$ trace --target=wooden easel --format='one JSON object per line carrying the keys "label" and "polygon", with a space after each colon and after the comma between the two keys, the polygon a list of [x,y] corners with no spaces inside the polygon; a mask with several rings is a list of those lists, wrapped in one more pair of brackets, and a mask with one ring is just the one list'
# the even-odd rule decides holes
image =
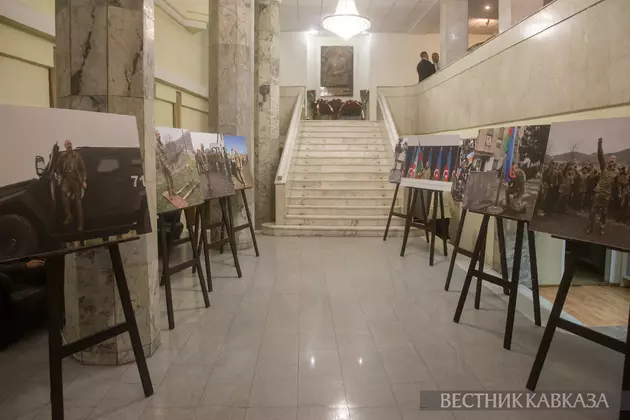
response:
{"label": "wooden easel", "polygon": [[[256,257],[259,257],[259,252],[254,228],[246,196],[245,189],[240,190],[244,206],[246,211],[247,223],[237,226],[232,225],[234,233],[241,230],[249,228],[255,252]],[[231,219],[233,222],[233,216],[230,201],[230,197],[227,197],[229,213]],[[225,226],[221,228],[221,238],[223,238]],[[220,251],[222,254],[222,247],[221,245]]]}
{"label": "wooden easel", "polygon": [[[160,233],[160,237],[162,256],[162,276],[161,281],[164,285],[165,291],[169,329],[171,330],[175,328],[171,283],[171,275],[192,267],[196,268],[197,275],[201,286],[203,299],[206,307],[210,306],[208,292],[201,267],[199,251],[197,247],[197,233],[200,232],[201,243],[204,245],[205,266],[209,277],[210,275],[210,266],[209,257],[207,251],[208,246],[206,233],[204,229],[200,228],[203,224],[203,213],[199,208],[200,204],[183,209],[186,221],[186,227],[188,231],[188,236],[180,239],[175,239],[173,234],[175,230],[176,219],[172,222],[169,230],[167,223],[164,219],[164,215],[177,212],[179,214],[180,209],[164,213],[158,215],[158,228]],[[186,243],[190,243],[192,251],[192,257],[191,259],[172,266],[170,264],[171,253],[174,247]],[[207,286],[212,287],[210,279]]]}
{"label": "wooden easel", "polygon": [[[527,389],[534,391],[536,387],[556,329],[559,328],[572,333],[589,341],[596,343],[625,355],[622,384],[622,393],[630,392],[630,359],[629,354],[630,328],[628,328],[625,342],[561,317],[563,307],[576,271],[577,261],[582,253],[580,247],[574,251],[567,254],[567,260],[564,271],[543,336],[526,385]],[[630,411],[620,411],[619,420],[630,420]],[[551,236],[555,238],[573,242],[582,245],[587,245],[587,242],[574,240],[562,237]],[[608,249],[626,253],[630,253],[630,249],[606,247]],[[630,312],[628,318],[630,324]]]}
{"label": "wooden easel", "polygon": [[[406,220],[400,256],[404,256],[410,228],[414,227],[425,230],[426,241],[430,243],[430,255],[429,262],[430,266],[434,266],[435,244],[435,239],[437,232],[437,210],[439,204],[441,219],[444,219],[445,214],[444,209],[443,192],[438,190],[428,190],[412,187],[407,187],[410,189],[407,208]],[[424,200],[423,191],[429,191],[429,203],[433,202],[432,220],[428,220],[427,209]],[[418,196],[420,194],[420,203],[422,210],[422,221],[418,222],[413,220],[413,216]],[[448,257],[447,242],[446,235],[443,239],[443,254]]]}
{"label": "wooden easel", "polygon": [[[138,237],[103,242],[101,244],[41,254],[37,257],[46,258],[46,269],[48,308],[49,375],[50,379],[50,390],[51,416],[52,420],[64,420],[63,383],[62,363],[64,358],[89,348],[126,332],[129,334],[145,397],[151,396],[154,392],[142,345],[120,252],[119,244],[139,239]],[[124,315],[125,321],[71,343],[64,344],[61,332],[63,325],[64,280],[65,272],[65,255],[77,252],[81,252],[106,247],[109,251],[110,257]]]}
{"label": "wooden easel", "polygon": [[[220,249],[221,253],[224,244],[229,243],[232,253],[234,262],[238,277],[242,278],[242,273],[237,253],[232,216],[232,212],[230,196],[227,196],[214,199],[219,201],[221,212],[221,220],[213,223],[208,222],[210,221],[209,213],[211,200],[207,200],[204,204],[203,209],[198,209],[205,214],[204,221],[201,226],[201,230],[207,237],[206,230],[221,227],[221,236],[219,240],[207,243],[206,254],[207,259],[209,254],[209,249]],[[203,243],[201,242],[197,243],[197,251],[200,252]],[[211,287],[211,273],[208,272],[209,287]],[[228,232],[225,238],[223,232]],[[249,210],[247,212],[249,216]]]}
{"label": "wooden easel", "polygon": [[[509,289],[509,300],[504,339],[504,348],[509,350],[511,346],[514,320],[516,309],[516,301],[518,294],[523,237],[525,228],[528,227],[529,222],[522,220],[514,219],[517,223],[516,241],[511,280],[507,279],[507,268],[503,271],[503,266],[507,267],[507,261],[504,266],[502,259],[502,278],[483,272],[484,255],[487,238],[490,215],[484,213],[480,231],[472,253],[471,260],[454,316],[454,322],[459,323],[473,276],[478,278],[477,283],[475,301],[475,309],[479,309],[482,280]],[[541,322],[536,254],[534,232],[528,230],[528,240],[529,246],[535,325],[540,326]],[[500,253],[504,259],[506,253],[505,240],[502,221],[497,221]],[[509,218],[498,216],[493,216],[499,219]]]}

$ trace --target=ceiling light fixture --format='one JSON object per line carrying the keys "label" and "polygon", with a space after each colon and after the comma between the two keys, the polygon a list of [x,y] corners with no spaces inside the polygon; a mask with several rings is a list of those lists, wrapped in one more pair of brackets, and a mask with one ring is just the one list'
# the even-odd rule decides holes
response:
{"label": "ceiling light fixture", "polygon": [[491,8],[491,6],[489,5],[485,5],[484,8],[486,10],[490,10]]}
{"label": "ceiling light fixture", "polygon": [[339,0],[335,14],[327,17],[323,19],[322,24],[324,28],[346,40],[348,40],[354,36],[370,28],[371,24],[370,20],[367,18],[359,15],[355,4],[354,0]]}

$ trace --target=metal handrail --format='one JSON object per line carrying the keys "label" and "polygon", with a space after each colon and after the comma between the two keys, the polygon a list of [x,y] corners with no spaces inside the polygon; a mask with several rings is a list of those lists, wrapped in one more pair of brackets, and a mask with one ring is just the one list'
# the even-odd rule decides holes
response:
{"label": "metal handrail", "polygon": [[302,91],[297,96],[287,134],[285,143],[279,164],[275,180],[275,184],[286,184],[295,145],[298,134],[301,117],[304,104],[304,92]]}
{"label": "metal handrail", "polygon": [[399,137],[393,117],[386,98],[383,93],[379,92],[377,96],[378,105],[380,108],[387,134],[393,150],[395,150],[396,145],[398,141]]}

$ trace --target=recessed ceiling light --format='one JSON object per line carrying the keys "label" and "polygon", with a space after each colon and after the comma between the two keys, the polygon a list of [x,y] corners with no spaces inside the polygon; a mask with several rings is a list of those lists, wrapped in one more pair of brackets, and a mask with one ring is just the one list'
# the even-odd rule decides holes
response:
{"label": "recessed ceiling light", "polygon": [[490,10],[491,8],[491,6],[489,5],[485,5],[484,8],[486,10]]}
{"label": "recessed ceiling light", "polygon": [[316,29],[312,28],[307,31],[310,34],[316,34],[318,31]]}

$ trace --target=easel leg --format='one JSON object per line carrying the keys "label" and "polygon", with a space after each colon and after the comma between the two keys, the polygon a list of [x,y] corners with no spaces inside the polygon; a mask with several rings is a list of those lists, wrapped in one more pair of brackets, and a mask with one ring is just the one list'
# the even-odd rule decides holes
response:
{"label": "easel leg", "polygon": [[[508,279],[508,274],[507,261],[505,241],[505,236],[504,232],[503,219],[499,217],[496,217],[497,230],[497,234],[499,243],[500,256],[501,272],[502,278],[507,281]],[[508,295],[509,291],[508,287],[504,287],[504,294]]]}
{"label": "easel leg", "polygon": [[255,252],[255,254],[258,258],[259,252],[254,228],[246,196],[245,190],[241,190],[241,194],[243,202],[245,207],[247,219],[248,220],[249,228],[252,239]]}
{"label": "easel leg", "polygon": [[[210,305],[206,284],[202,268],[201,269],[200,257],[196,246],[197,238],[194,226],[199,226],[200,218],[200,211],[196,208],[191,208],[190,211],[185,211],[186,225],[189,235],[193,259],[195,262],[195,266],[197,269],[197,273],[202,291],[205,307],[209,307]],[[195,213],[194,221],[191,223],[192,218],[190,212],[194,211]]]}
{"label": "easel leg", "polygon": [[65,263],[64,256],[58,256],[48,260],[46,266],[48,309],[48,334],[49,356],[50,397],[51,407],[51,414],[52,420],[64,420],[63,386],[62,365],[63,356],[62,353],[62,340],[61,331],[63,319],[62,305],[64,290],[64,277]]}
{"label": "easel leg", "polygon": [[[424,191],[421,190],[420,192],[419,190],[420,202],[422,210],[421,214],[422,214],[423,223],[425,224],[425,239],[428,244],[430,244],[429,229],[426,227],[429,221],[427,211],[428,213],[427,203],[425,203],[424,196]],[[429,204],[431,201],[431,197],[429,194]]]}
{"label": "easel leg", "polygon": [[163,216],[159,216],[158,221],[159,230],[161,238],[160,239],[162,250],[162,279],[164,284],[169,330],[173,330],[175,327],[171,285],[170,272],[170,251],[171,247],[169,246],[172,235],[172,231],[167,235],[166,226]]}
{"label": "easel leg", "polygon": [[[624,364],[622,380],[622,391],[624,394],[630,391],[630,329],[627,330],[626,345],[626,350],[624,358]],[[628,420],[630,417],[630,411],[622,411],[620,413],[619,420]],[[630,313],[628,318],[630,321]]]}
{"label": "easel leg", "polygon": [[535,325],[541,326],[541,315],[540,306],[539,287],[537,267],[537,261],[535,241],[535,234],[532,230],[528,230],[528,241],[530,261],[530,266],[532,285],[532,295],[533,299],[534,311]]}
{"label": "easel leg", "polygon": [[485,240],[485,236],[487,233],[489,219],[490,215],[484,215],[483,218],[479,234],[474,248],[466,277],[462,289],[454,317],[454,322],[458,324],[461,317],[472,279],[474,270],[478,262],[482,247]]}
{"label": "easel leg", "polygon": [[201,220],[200,222],[201,228],[199,237],[200,243],[198,250],[198,252],[204,252],[204,259],[206,268],[207,284],[208,291],[212,293],[213,289],[211,267],[209,255],[210,250],[209,250],[207,234],[207,228],[209,220],[209,213],[208,208],[206,203],[200,213]]}
{"label": "easel leg", "polygon": [[133,308],[126,278],[118,244],[109,246],[109,251],[119,293],[121,303],[125,317],[134,354],[145,396],[146,397],[153,395],[153,388],[143,349],[136,319]]}
{"label": "easel leg", "polygon": [[[480,309],[480,302],[482,291],[482,280],[481,276],[478,276],[477,279],[474,306],[476,310]],[[484,234],[483,242],[480,254],[479,261],[479,267],[478,269],[481,274],[484,270],[485,258],[486,247],[487,241],[487,231],[485,236]]]}
{"label": "easel leg", "polygon": [[573,253],[569,253],[563,276],[561,280],[547,324],[526,385],[527,389],[534,391],[537,385],[538,380],[554,335],[557,324],[562,312],[563,307],[571,285],[572,280],[576,270],[576,264],[577,256]]}
{"label": "easel leg", "polygon": [[522,248],[525,224],[525,221],[518,221],[517,228],[514,256],[508,308],[504,338],[504,348],[510,351],[513,332],[513,327],[515,315],[518,292],[520,273],[520,266],[522,254]]}
{"label": "easel leg", "polygon": [[[441,218],[440,220],[445,220],[444,203],[443,196],[443,192],[441,191],[436,194],[439,194],[439,199]],[[444,234],[444,235],[442,239],[443,243],[443,253],[446,258],[448,255],[447,243],[448,235],[448,228]]]}
{"label": "easel leg", "polygon": [[467,212],[466,208],[462,210],[458,226],[452,254],[445,285],[444,290],[447,291],[449,290],[457,254],[458,254],[459,246],[462,234],[465,219]]}
{"label": "easel leg", "polygon": [[232,208],[231,204],[230,197],[225,197],[225,202],[224,204],[227,208],[225,213],[226,224],[226,228],[229,239],[235,265],[238,277],[241,278],[242,274],[238,258],[235,240],[235,235],[233,221],[233,217]]}
{"label": "easel leg", "polygon": [[388,233],[392,218],[394,210],[398,192],[399,190],[400,184],[396,184],[393,197],[392,202],[389,213],[383,238],[383,242],[387,239]]}
{"label": "easel leg", "polygon": [[[222,242],[226,234],[228,234],[229,230],[228,225],[228,221],[224,204],[224,198],[220,198],[219,203],[221,207],[221,220],[220,239]],[[220,255],[221,254],[223,254],[224,250],[224,246],[222,243],[219,248]]]}
{"label": "easel leg", "polygon": [[415,207],[418,191],[415,189],[410,188],[409,193],[407,206],[407,210],[405,227],[402,246],[400,256],[403,257],[405,253],[408,238],[412,220],[413,216],[413,210]]}
{"label": "easel leg", "polygon": [[430,197],[429,203],[433,204],[432,218],[431,225],[431,231],[430,254],[430,258],[429,265],[433,266],[434,264],[435,244],[435,240],[437,228],[437,217],[438,197],[438,193],[439,192],[435,191],[430,193]]}

